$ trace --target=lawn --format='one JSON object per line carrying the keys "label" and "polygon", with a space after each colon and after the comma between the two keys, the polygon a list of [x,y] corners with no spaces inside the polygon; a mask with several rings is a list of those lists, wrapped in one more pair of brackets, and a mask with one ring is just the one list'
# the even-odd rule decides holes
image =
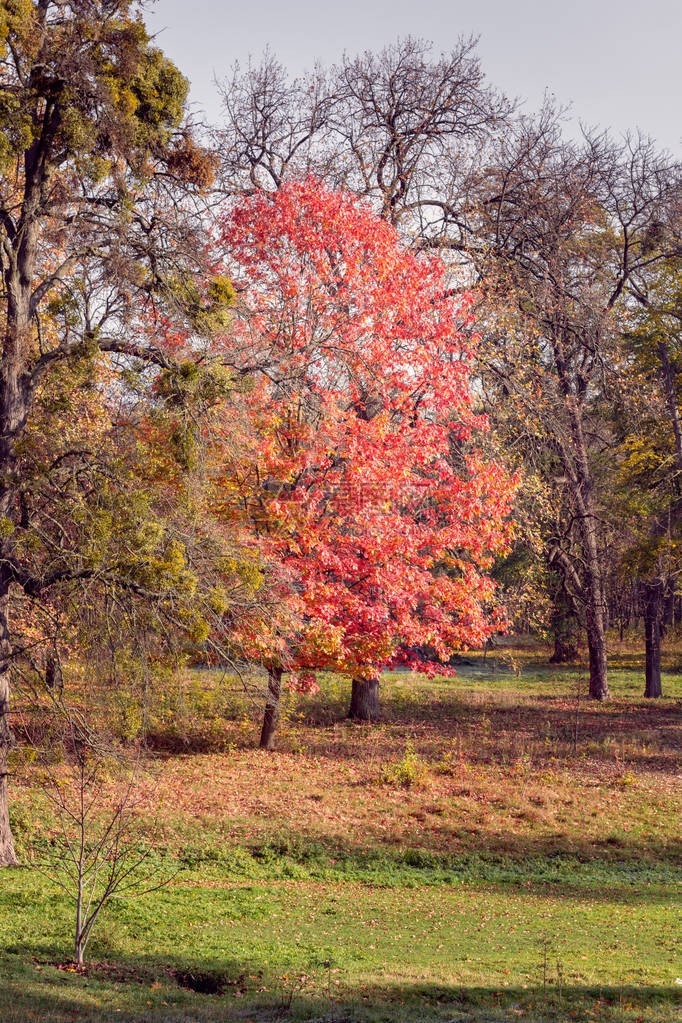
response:
{"label": "lawn", "polygon": [[14,821],[23,867],[0,874],[0,1018],[4,1020],[225,1020],[426,1021],[593,1020],[668,1023],[679,1018],[682,992],[680,885],[680,772],[682,745],[682,685],[676,648],[667,652],[664,701],[643,701],[642,657],[632,645],[615,645],[610,674],[613,700],[600,706],[585,699],[585,680],[577,668],[552,668],[538,645],[517,645],[484,657],[473,654],[448,681],[395,673],[382,680],[384,720],[373,727],[345,721],[347,682],[328,675],[316,696],[288,694],[277,753],[258,752],[258,705],[236,682],[212,671],[196,671],[159,689],[147,711],[149,741],[137,824],[155,839],[155,862],[173,878],[168,885],[139,899],[111,904],[92,941],[89,967],[80,974],[69,965],[72,922],[68,900],[34,866],[50,855],[57,825],[32,784],[32,765],[20,758],[13,781]]}

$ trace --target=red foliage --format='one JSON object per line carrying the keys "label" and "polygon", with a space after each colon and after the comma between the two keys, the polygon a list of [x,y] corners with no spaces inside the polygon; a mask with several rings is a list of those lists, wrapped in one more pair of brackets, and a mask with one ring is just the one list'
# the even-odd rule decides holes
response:
{"label": "red foliage", "polygon": [[[273,630],[303,685],[315,669],[339,670],[359,679],[374,678],[383,667],[403,663],[434,671],[434,664],[413,651],[426,646],[445,661],[456,650],[482,642],[499,623],[489,609],[494,587],[485,574],[493,553],[505,548],[511,483],[500,467],[478,456],[471,431],[486,426],[472,411],[469,384],[471,343],[456,326],[468,317],[468,302],[449,293],[445,268],[440,259],[408,252],[391,226],[349,197],[308,181],[286,185],[274,196],[258,194],[239,202],[222,220],[221,244],[242,297],[229,342],[259,370],[256,386],[245,396],[259,448],[252,466],[226,470],[222,486],[240,489],[265,556],[282,566],[289,625],[276,624]],[[273,637],[253,636],[252,644],[261,651]]]}

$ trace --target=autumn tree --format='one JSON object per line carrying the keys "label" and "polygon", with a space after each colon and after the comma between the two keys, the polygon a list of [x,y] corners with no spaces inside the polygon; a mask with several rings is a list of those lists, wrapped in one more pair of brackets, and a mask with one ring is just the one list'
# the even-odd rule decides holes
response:
{"label": "autumn tree", "polygon": [[451,293],[445,268],[437,257],[412,254],[401,244],[394,228],[344,193],[330,191],[311,179],[283,185],[272,197],[261,191],[230,209],[223,224],[221,244],[241,298],[229,339],[260,365],[260,392],[249,396],[261,414],[261,447],[250,477],[240,481],[264,550],[288,575],[299,626],[287,640],[287,664],[296,674],[325,668],[346,673],[354,680],[350,715],[373,720],[379,716],[379,674],[384,667],[400,663],[433,669],[432,658],[446,664],[454,650],[483,642],[496,623],[487,612],[493,589],[485,574],[494,551],[504,548],[510,484],[498,466],[479,457],[474,432],[485,425],[473,412],[468,383],[472,348],[457,326],[467,318],[466,307]]}
{"label": "autumn tree", "polygon": [[[680,374],[682,351],[682,271],[679,260],[669,259],[658,263],[656,270],[639,280],[633,289],[632,303],[626,314],[624,335],[630,358],[616,429],[619,442],[613,484],[628,532],[621,553],[622,566],[637,579],[645,627],[645,697],[661,697],[661,641],[666,603],[674,598],[682,566],[679,554],[682,524],[682,429],[680,425]],[[660,225],[650,239],[652,257],[665,238],[665,231]]]}
{"label": "autumn tree", "polygon": [[[79,583],[112,583],[118,592],[162,603],[164,589],[172,576],[174,586],[187,569],[182,544],[160,527],[147,532],[153,513],[144,495],[136,496],[133,463],[122,430],[141,443],[141,421],[129,415],[124,394],[135,376],[147,391],[149,413],[165,404],[201,357],[196,340],[179,349],[165,344],[162,333],[148,331],[147,311],[156,318],[163,308],[183,317],[189,332],[197,326],[197,312],[184,293],[203,251],[192,201],[209,182],[211,164],[182,120],[188,82],[150,41],[136,7],[127,0],[38,0],[18,4],[8,0],[0,5],[0,254],[3,324],[0,396],[0,864],[15,862],[7,805],[7,753],[12,740],[9,724],[10,673],[31,652],[21,627],[34,628],[36,616],[49,619],[58,593]],[[103,444],[96,443],[99,427],[88,437],[89,416],[100,417],[102,403],[107,404]],[[123,490],[116,470],[125,465]],[[166,393],[156,388],[155,379],[166,382]],[[54,682],[54,665],[45,673]]]}
{"label": "autumn tree", "polygon": [[632,293],[663,257],[663,249],[653,250],[650,239],[657,223],[670,217],[679,189],[679,169],[643,139],[617,144],[600,135],[586,135],[580,143],[565,142],[552,110],[536,121],[521,122],[502,147],[496,163],[481,171],[481,195],[478,220],[469,250],[482,267],[481,273],[490,301],[514,312],[502,344],[490,347],[486,370],[524,407],[524,413],[539,425],[546,451],[556,459],[570,512],[563,537],[557,537],[550,556],[583,616],[589,653],[591,696],[601,700],[608,696],[602,557],[604,538],[595,456],[610,443],[607,421],[602,414],[623,363],[619,316]]}

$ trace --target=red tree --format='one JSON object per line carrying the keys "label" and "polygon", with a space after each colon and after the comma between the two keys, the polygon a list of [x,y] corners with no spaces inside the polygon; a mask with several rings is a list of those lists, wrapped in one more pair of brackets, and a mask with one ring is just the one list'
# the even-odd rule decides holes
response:
{"label": "red tree", "polygon": [[[470,342],[456,326],[468,317],[466,301],[451,295],[442,261],[406,251],[393,228],[352,198],[308,181],[284,186],[274,197],[258,193],[235,206],[222,222],[221,242],[242,297],[229,342],[259,370],[258,384],[246,397],[259,440],[258,454],[248,472],[242,467],[237,486],[250,509],[262,552],[282,566],[289,606],[289,632],[278,630],[279,652],[271,659],[270,717],[274,726],[281,669],[288,666],[302,685],[317,668],[345,672],[354,680],[350,715],[364,719],[378,718],[380,670],[400,663],[435,671],[434,658],[446,663],[454,651],[483,642],[498,623],[489,611],[494,586],[484,573],[494,552],[504,548],[511,483],[500,468],[477,455],[472,431],[486,426],[472,411],[469,384]],[[227,469],[221,486],[235,488],[235,470]],[[272,741],[267,726],[261,741]]]}

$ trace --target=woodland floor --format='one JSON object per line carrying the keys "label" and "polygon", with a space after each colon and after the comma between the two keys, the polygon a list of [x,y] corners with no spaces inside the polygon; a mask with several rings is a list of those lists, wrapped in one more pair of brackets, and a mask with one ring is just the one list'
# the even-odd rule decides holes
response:
{"label": "woodland floor", "polygon": [[[30,758],[18,759],[12,781],[13,822],[23,866],[0,873],[0,1020],[5,1021],[268,1021],[277,1019],[335,1021],[604,1021],[611,1023],[672,1023],[682,1012],[680,873],[682,738],[682,646],[667,649],[663,701],[644,701],[641,651],[614,641],[610,677],[613,699],[602,706],[587,701],[580,667],[552,668],[539,645],[518,643],[492,655],[471,654],[453,681],[393,673],[382,681],[384,721],[370,727],[345,721],[347,682],[327,676],[317,696],[288,695],[276,754],[257,751],[259,705],[240,691],[238,680],[203,670],[157,688],[148,710],[148,744],[138,810],[140,833],[154,838],[156,864],[174,878],[164,888],[136,900],[115,902],[103,917],[89,950],[91,965],[81,974],[68,967],[72,912],[66,896],[35,869],[53,856],[56,824],[33,784]],[[137,728],[134,694],[119,693],[121,730]]]}

